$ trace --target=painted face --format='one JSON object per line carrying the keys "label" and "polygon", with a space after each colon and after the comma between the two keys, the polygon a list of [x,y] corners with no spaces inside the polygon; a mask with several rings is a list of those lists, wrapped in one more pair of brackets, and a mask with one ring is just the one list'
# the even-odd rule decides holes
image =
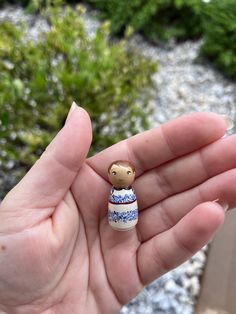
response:
{"label": "painted face", "polygon": [[108,174],[109,181],[111,182],[114,187],[119,188],[126,188],[130,186],[133,182],[135,177],[135,173],[131,167],[129,166],[113,164]]}

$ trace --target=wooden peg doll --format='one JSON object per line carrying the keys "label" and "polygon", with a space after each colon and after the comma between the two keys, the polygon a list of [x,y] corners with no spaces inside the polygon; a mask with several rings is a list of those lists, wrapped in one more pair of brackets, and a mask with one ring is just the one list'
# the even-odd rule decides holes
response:
{"label": "wooden peg doll", "polygon": [[131,185],[133,183],[135,176],[135,169],[133,165],[128,161],[124,160],[117,160],[110,165],[108,169],[108,176],[109,180],[113,186],[110,193],[109,197],[108,210],[108,220],[111,227],[116,230],[121,231],[126,231],[134,228],[138,221],[138,209],[136,197],[134,190]]}

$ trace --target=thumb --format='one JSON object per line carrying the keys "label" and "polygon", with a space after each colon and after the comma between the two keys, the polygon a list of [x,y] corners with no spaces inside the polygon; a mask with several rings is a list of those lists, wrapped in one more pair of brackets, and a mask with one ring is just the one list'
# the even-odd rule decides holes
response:
{"label": "thumb", "polygon": [[63,197],[70,187],[75,177],[86,157],[91,143],[92,137],[91,124],[89,116],[85,110],[73,103],[69,112],[65,125],[59,132],[49,145],[46,150],[23,178],[6,196],[1,205],[10,202],[12,205],[12,201],[20,208],[25,207],[36,208],[55,207]]}

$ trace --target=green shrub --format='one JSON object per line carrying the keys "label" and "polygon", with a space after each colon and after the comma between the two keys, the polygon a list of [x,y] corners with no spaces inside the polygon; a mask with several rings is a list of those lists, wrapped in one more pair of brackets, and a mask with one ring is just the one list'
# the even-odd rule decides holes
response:
{"label": "green shrub", "polygon": [[[102,12],[101,17],[111,21],[111,33],[118,35],[123,35],[127,27],[130,26],[136,31],[141,32],[144,36],[153,41],[168,40],[173,37],[180,40],[199,37],[202,33],[201,13],[203,9],[203,4],[202,0],[136,0],[129,1],[125,0],[77,0],[67,0],[67,2],[86,2],[92,4]],[[41,6],[46,4],[50,0],[21,0],[20,3],[25,6],[29,12],[36,12]],[[19,1],[12,0],[8,0],[8,2],[19,3]]]}
{"label": "green shrub", "polygon": [[108,44],[109,27],[107,23],[101,26],[93,37],[88,36],[85,30],[81,13],[81,8],[75,9],[65,7],[63,16],[58,8],[50,8],[47,17],[52,27],[49,32],[41,33],[37,42],[25,39],[27,28],[23,26],[14,26],[6,22],[0,22],[0,149],[1,159],[9,160],[9,158],[31,165],[42,152],[55,134],[62,126],[71,103],[74,100],[87,109],[92,119],[94,135],[92,152],[98,151],[129,135],[137,132],[140,126],[144,128],[148,127],[147,120],[147,114],[149,110],[148,102],[152,94],[152,75],[156,70],[156,64],[133,51],[126,49],[126,41]]}
{"label": "green shrub", "polygon": [[135,0],[131,1],[123,0],[84,0],[102,10],[102,17],[111,20],[111,29],[112,33],[120,35],[123,34],[127,26],[131,26],[134,30],[139,31],[152,41],[167,40],[173,37],[182,40],[182,39],[199,37],[202,33],[201,13],[204,3],[200,0]]}
{"label": "green shrub", "polygon": [[236,4],[235,0],[215,0],[208,4],[208,7],[204,15],[204,42],[201,49],[201,54],[208,58],[216,67],[224,72],[228,76],[234,79],[236,78]]}

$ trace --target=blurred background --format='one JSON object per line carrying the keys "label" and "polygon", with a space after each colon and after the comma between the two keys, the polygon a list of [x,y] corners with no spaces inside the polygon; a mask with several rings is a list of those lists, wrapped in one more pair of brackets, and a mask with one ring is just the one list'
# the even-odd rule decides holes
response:
{"label": "blurred background", "polygon": [[[63,1],[30,0],[14,1],[0,0],[0,200],[17,183],[27,170],[37,159],[57,132],[63,125],[70,106],[74,100],[89,112],[93,125],[93,140],[90,155],[120,140],[147,129],[161,124],[182,114],[199,111],[212,111],[222,115],[228,120],[228,134],[234,132],[236,117],[236,0],[230,0],[105,0]],[[209,252],[207,246],[183,265],[146,287],[138,296],[122,309],[121,313],[138,314],[166,313],[171,314],[194,314],[199,300],[199,296],[204,280],[202,276]],[[232,304],[233,310],[218,310],[197,312],[206,314],[229,313],[236,314],[236,303]]]}

